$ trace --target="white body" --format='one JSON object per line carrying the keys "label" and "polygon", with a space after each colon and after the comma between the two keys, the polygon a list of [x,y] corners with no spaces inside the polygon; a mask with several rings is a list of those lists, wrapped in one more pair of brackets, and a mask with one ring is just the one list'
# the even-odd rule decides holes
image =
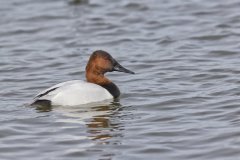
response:
{"label": "white body", "polygon": [[[64,82],[53,86],[45,90],[37,95],[35,100],[47,100],[51,101],[51,105],[55,105],[72,106],[90,103],[103,101],[109,99],[113,99],[113,96],[104,88],[96,84],[83,81],[79,80],[74,80],[70,81]],[[56,89],[51,91],[45,95],[41,97],[37,97],[40,95],[47,92],[52,89],[57,88],[55,87],[59,87]]]}

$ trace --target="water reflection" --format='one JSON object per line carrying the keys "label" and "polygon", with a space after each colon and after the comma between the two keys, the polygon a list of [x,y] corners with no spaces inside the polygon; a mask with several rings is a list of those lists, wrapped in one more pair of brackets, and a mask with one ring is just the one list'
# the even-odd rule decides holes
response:
{"label": "water reflection", "polygon": [[113,102],[107,101],[101,103],[95,104],[90,104],[79,106],[72,106],[74,107],[66,106],[59,106],[41,105],[35,106],[38,113],[39,112],[48,112],[52,111],[53,112],[60,113],[59,119],[55,121],[60,122],[75,124],[84,124],[86,127],[87,137],[92,140],[107,140],[113,137],[118,137],[122,136],[122,135],[120,131],[124,129],[123,128],[121,124],[121,114],[120,116],[123,106],[119,103],[118,99]]}
{"label": "water reflection", "polygon": [[100,113],[107,113],[105,114],[100,114],[92,117],[91,119],[86,125],[88,129],[89,137],[91,137],[92,140],[104,140],[112,138],[114,136],[122,136],[118,133],[119,134],[113,134],[120,131],[121,130],[119,118],[119,114],[121,106],[119,103],[115,103],[114,105],[111,105],[94,107],[94,110]]}

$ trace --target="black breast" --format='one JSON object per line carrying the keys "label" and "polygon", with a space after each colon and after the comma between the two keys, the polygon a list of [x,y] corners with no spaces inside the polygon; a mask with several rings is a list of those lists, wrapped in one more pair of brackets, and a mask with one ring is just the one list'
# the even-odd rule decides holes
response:
{"label": "black breast", "polygon": [[120,95],[120,91],[117,86],[113,83],[108,83],[110,84],[101,85],[102,87],[108,90],[111,95],[115,98],[119,97]]}

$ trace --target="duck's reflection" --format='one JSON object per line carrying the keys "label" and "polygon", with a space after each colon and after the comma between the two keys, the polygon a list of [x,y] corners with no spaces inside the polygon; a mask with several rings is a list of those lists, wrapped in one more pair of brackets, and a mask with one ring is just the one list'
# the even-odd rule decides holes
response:
{"label": "duck's reflection", "polygon": [[118,137],[122,136],[121,131],[123,128],[121,124],[121,113],[122,107],[120,103],[117,100],[113,102],[108,102],[106,101],[100,104],[93,104],[81,106],[69,107],[59,106],[55,106],[53,107],[48,105],[42,106],[37,106],[36,109],[39,112],[47,112],[52,111],[60,113],[64,116],[63,118],[59,118],[58,121],[66,123],[78,124],[82,124],[86,125],[87,137],[93,140],[106,140],[114,137]]}
{"label": "duck's reflection", "polygon": [[114,136],[121,136],[121,134],[119,134],[120,130],[122,129],[120,124],[119,117],[121,106],[119,103],[114,103],[114,104],[103,106],[94,107],[94,110],[98,111],[101,113],[106,113],[104,114],[103,114],[95,116],[86,124],[88,129],[88,133],[90,133],[90,135],[91,139],[96,140],[104,140],[112,138]]}

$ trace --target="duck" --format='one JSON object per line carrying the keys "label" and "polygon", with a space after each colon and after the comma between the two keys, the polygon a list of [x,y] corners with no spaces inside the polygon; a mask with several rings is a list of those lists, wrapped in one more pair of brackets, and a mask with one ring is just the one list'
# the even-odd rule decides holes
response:
{"label": "duck", "polygon": [[135,74],[134,72],[129,70],[125,68],[116,61],[108,52],[101,50],[97,50],[92,53],[89,59],[85,69],[85,74],[86,80],[72,80],[60,83],[53,86],[41,92],[35,96],[31,105],[41,104],[41,102],[47,103],[49,105],[54,106],[52,105],[69,106],[74,106],[98,102],[106,100],[117,99],[120,95],[120,91],[116,84],[115,84],[105,76],[105,73],[114,71],[123,72],[131,74]]}

